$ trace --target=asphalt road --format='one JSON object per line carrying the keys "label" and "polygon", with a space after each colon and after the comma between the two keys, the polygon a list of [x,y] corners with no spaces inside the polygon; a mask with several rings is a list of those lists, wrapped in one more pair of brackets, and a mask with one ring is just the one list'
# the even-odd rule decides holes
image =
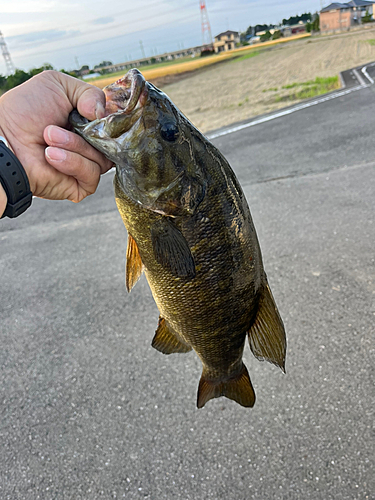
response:
{"label": "asphalt road", "polygon": [[258,397],[254,409],[245,409],[224,397],[209,402],[202,411],[195,408],[196,392],[202,366],[194,354],[164,356],[150,346],[159,315],[144,277],[128,296],[124,287],[125,230],[114,203],[110,175],[105,176],[96,195],[78,205],[34,199],[33,207],[18,220],[0,222],[0,308],[1,366],[0,499],[193,499],[259,500],[270,499],[375,499],[375,388],[375,274],[374,270],[375,224],[375,143],[374,139],[375,85],[213,140],[233,165],[244,188],[258,232],[268,277],[288,333],[287,375],[269,364],[257,362],[246,346],[245,359]]}
{"label": "asphalt road", "polygon": [[364,65],[341,72],[340,76],[342,87],[350,88],[359,85],[374,84],[375,72],[375,62],[368,64]]}

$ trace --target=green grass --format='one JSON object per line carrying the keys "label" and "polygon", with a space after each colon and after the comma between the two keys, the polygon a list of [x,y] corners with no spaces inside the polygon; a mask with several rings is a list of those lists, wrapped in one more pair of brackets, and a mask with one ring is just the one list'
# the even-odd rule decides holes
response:
{"label": "green grass", "polygon": [[249,52],[240,56],[236,57],[229,62],[238,62],[243,61],[256,56],[260,54],[260,51],[252,51],[250,52]]}
{"label": "green grass", "polygon": [[298,82],[283,86],[282,89],[288,89],[297,87],[302,86],[310,86],[314,85],[323,86],[328,86],[337,85],[338,83],[338,78],[339,77],[336,76],[332,77],[325,77],[327,78],[317,77],[314,81]]}
{"label": "green grass", "polygon": [[279,89],[276,87],[272,87],[274,88],[264,89],[261,91],[264,93],[270,91],[276,91]]}
{"label": "green grass", "polygon": [[368,43],[373,46],[375,45],[375,39],[371,39],[367,40]]}
{"label": "green grass", "polygon": [[300,100],[314,97],[318,95],[324,94],[333,90],[339,88],[339,79],[337,75],[333,77],[325,77],[327,78],[317,77],[315,80],[311,81],[295,83],[283,86],[282,89],[289,89],[296,88],[296,91],[288,95],[284,96],[277,96],[275,99],[276,102],[285,101]]}
{"label": "green grass", "polygon": [[[138,66],[139,69],[144,69],[146,70],[164,67],[167,66],[172,66],[176,64],[194,60],[191,56],[186,56],[188,57],[183,57],[176,59],[172,61],[165,61],[157,63]],[[92,80],[99,80],[111,77],[123,76],[127,70],[125,69],[118,72],[105,74],[98,77],[94,77],[91,79],[87,79],[84,81],[89,82]],[[198,55],[195,59],[199,59]]]}
{"label": "green grass", "polygon": [[247,96],[246,99],[243,101],[238,103],[238,105],[239,107],[248,102],[249,100],[249,99]]}

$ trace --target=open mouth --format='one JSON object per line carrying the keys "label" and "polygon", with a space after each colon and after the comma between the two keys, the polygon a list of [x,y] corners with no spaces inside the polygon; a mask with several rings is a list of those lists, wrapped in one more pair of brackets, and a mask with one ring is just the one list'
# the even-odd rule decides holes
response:
{"label": "open mouth", "polygon": [[139,119],[141,115],[148,96],[148,88],[145,80],[142,74],[136,69],[132,69],[122,78],[104,88],[103,90],[106,96],[106,100],[105,117],[91,122],[79,114],[77,110],[73,110],[69,119],[75,130],[86,138],[89,136],[100,139],[116,139],[126,132],[130,130],[134,123]]}
{"label": "open mouth", "polygon": [[143,106],[147,96],[147,89],[146,82],[142,74],[136,69],[132,69],[123,77],[114,83],[109,85],[103,89],[106,96],[106,116],[118,112],[131,113],[138,105]]}

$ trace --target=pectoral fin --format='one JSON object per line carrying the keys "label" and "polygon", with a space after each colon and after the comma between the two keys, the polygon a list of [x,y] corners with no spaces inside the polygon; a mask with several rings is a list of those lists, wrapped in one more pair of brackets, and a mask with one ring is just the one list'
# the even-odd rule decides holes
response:
{"label": "pectoral fin", "polygon": [[179,230],[170,219],[165,217],[153,224],[151,231],[151,237],[155,258],[159,264],[170,271],[174,276],[178,277],[195,278],[195,264],[188,244],[185,238]]}
{"label": "pectoral fin", "polygon": [[179,353],[184,353],[188,352],[192,350],[192,348],[186,344],[182,343],[176,336],[168,327],[166,323],[164,318],[159,317],[159,324],[152,342],[152,347],[153,347],[164,354]]}
{"label": "pectoral fin", "polygon": [[197,407],[201,408],[211,399],[224,396],[235,401],[245,407],[253,407],[256,399],[254,390],[246,366],[242,364],[241,370],[235,377],[227,379],[226,381],[220,381],[210,380],[204,369],[199,383],[197,401]]}
{"label": "pectoral fin", "polygon": [[144,268],[139,252],[138,247],[135,241],[132,236],[128,233],[128,238],[126,258],[126,287],[129,293],[133,287],[139,279],[142,273]]}
{"label": "pectoral fin", "polygon": [[255,357],[261,361],[266,360],[280,367],[285,373],[286,337],[283,323],[266,279],[260,291],[259,307],[254,321],[248,333],[250,347]]}

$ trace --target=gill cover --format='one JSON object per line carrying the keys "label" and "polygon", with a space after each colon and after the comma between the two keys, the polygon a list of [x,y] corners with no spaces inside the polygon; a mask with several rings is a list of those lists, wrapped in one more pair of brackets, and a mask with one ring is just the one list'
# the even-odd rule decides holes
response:
{"label": "gill cover", "polygon": [[123,193],[133,201],[149,209],[161,214],[173,217],[192,214],[204,198],[206,184],[203,173],[194,156],[194,149],[191,144],[192,138],[185,118],[164,93],[145,80],[139,71],[134,69],[123,78],[105,88],[107,117],[90,122],[84,118],[75,109],[70,116],[70,121],[76,132],[115,163],[117,176]]}

